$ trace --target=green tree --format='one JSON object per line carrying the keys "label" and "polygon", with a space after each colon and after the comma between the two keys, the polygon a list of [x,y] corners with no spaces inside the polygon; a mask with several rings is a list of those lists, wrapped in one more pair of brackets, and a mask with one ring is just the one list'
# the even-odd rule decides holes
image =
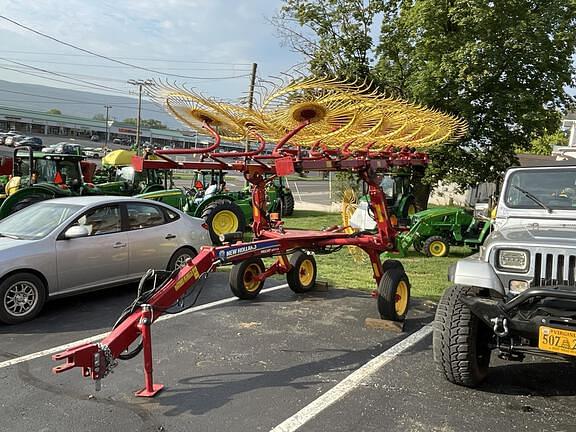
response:
{"label": "green tree", "polygon": [[[430,150],[432,162],[425,179],[432,184],[439,180],[455,181],[463,186],[498,179],[507,167],[516,163],[516,149],[529,149],[533,140],[544,135],[546,130],[557,130],[562,113],[573,106],[574,100],[565,91],[566,86],[573,85],[575,71],[572,62],[576,44],[576,2],[572,0],[517,0],[497,1],[475,0],[388,0],[376,1],[330,0],[284,0],[282,8],[276,19],[282,25],[280,33],[291,48],[305,55],[313,72],[373,78],[382,90],[465,118],[469,125],[469,135],[460,142]],[[378,47],[373,51],[368,27],[378,17],[383,17]]]}
{"label": "green tree", "polygon": [[[165,129],[168,127],[160,121],[159,120],[151,119],[141,119],[141,125],[142,127],[158,129]],[[136,125],[137,125],[137,119],[135,118],[127,118],[122,121],[129,124]]]}
{"label": "green tree", "polygon": [[369,0],[285,0],[278,14],[271,20],[279,35],[287,46],[305,57],[312,72],[319,75],[365,79],[370,77],[370,62],[373,57],[372,51],[374,46],[370,31],[376,14],[381,11],[383,1]]}
{"label": "green tree", "polygon": [[532,154],[547,155],[551,155],[554,146],[566,146],[568,143],[568,139],[564,132],[559,130],[551,134],[547,133],[543,135],[532,140],[530,147],[527,151],[520,151]]}
{"label": "green tree", "polygon": [[93,120],[102,121],[106,121],[106,117],[105,115],[101,113],[98,113],[93,116]]}
{"label": "green tree", "polygon": [[508,167],[517,161],[515,154],[517,149],[529,149],[533,140],[551,130],[558,130],[561,115],[575,103],[565,91],[565,86],[572,85],[575,71],[572,60],[576,45],[576,3],[572,0],[514,0],[494,2],[482,0],[421,0],[409,1],[395,0],[387,2],[384,14],[376,71],[381,81],[395,88],[404,96],[430,106],[461,115],[469,124],[469,136],[458,144],[445,146],[431,152],[433,162],[428,171],[430,181],[446,179],[464,186],[480,182],[497,180]]}
{"label": "green tree", "polygon": [[47,111],[48,114],[61,115],[62,113],[59,109],[55,108],[52,108]]}

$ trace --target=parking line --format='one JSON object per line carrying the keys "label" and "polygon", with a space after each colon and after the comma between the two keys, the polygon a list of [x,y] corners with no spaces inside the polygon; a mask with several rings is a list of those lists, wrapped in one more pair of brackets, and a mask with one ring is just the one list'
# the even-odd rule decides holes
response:
{"label": "parking line", "polygon": [[[0,369],[36,359],[45,356],[60,352],[78,345],[98,341],[107,336],[110,332],[106,332],[73,342],[33,353],[5,361],[0,362]],[[182,312],[175,314],[161,316],[156,322],[164,321],[179,317],[191,313],[211,308],[239,300],[236,296],[227,298],[190,308]],[[287,283],[274,287],[263,289],[260,293],[268,293],[288,287]]]}
{"label": "parking line", "polygon": [[403,340],[390,348],[355,371],[331,389],[289,418],[274,428],[269,432],[294,432],[317,415],[359,386],[365,379],[376,372],[382,367],[394,359],[400,354],[416,344],[432,332],[432,326],[428,324]]}

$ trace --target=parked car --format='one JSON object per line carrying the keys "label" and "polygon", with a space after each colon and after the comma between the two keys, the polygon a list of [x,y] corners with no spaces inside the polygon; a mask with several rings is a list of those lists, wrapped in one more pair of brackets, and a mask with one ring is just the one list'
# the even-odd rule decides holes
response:
{"label": "parked car", "polygon": [[93,135],[90,137],[90,141],[94,142],[98,142],[100,138],[98,135]]}
{"label": "parked car", "polygon": [[86,157],[91,158],[101,158],[105,156],[107,152],[104,148],[97,147],[97,148],[88,147],[84,147],[83,152]]}
{"label": "parked car", "polygon": [[194,256],[202,245],[210,244],[208,232],[203,226],[203,220],[190,217],[184,213],[161,203],[127,197],[111,196],[82,196],[46,200],[27,207],[0,221],[0,323],[13,324],[32,319],[41,311],[46,301],[54,298],[121,285],[139,280],[148,268],[171,270],[184,265],[186,260]]}
{"label": "parked car", "polygon": [[9,146],[13,146],[16,141],[20,139],[25,138],[25,136],[23,135],[18,134],[8,133],[4,141],[4,145]]}
{"label": "parked car", "polygon": [[44,148],[43,145],[42,139],[35,137],[24,137],[16,142],[15,145],[22,146],[27,146],[31,147],[34,151],[40,151]]}
{"label": "parked car", "polygon": [[42,151],[48,153],[62,154],[66,154],[83,155],[83,147],[79,144],[72,143],[66,142],[61,142],[49,146],[42,149]]}

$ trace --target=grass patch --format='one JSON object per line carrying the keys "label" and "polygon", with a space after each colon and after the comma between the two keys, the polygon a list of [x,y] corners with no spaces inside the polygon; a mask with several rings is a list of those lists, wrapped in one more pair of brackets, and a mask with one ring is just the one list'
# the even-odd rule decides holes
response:
{"label": "grass patch", "polygon": [[[448,267],[459,259],[470,254],[470,249],[463,247],[452,247],[449,257],[441,258],[428,258],[414,251],[410,251],[408,256],[400,259],[404,266],[412,285],[411,296],[434,300],[438,300],[443,291],[450,284],[447,279]],[[354,260],[346,247],[340,251],[327,255],[316,255],[318,270],[318,278],[327,281],[336,286],[370,291],[376,288],[369,259],[364,253],[365,260],[359,263]],[[292,216],[285,219],[285,225],[290,228],[313,229],[321,229],[325,227],[341,224],[340,215],[320,212],[296,210]]]}

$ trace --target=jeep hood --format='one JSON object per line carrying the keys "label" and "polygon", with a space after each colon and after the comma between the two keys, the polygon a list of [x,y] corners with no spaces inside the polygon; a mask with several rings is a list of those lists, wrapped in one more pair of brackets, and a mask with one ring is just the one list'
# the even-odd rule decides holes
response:
{"label": "jeep hood", "polygon": [[518,225],[507,227],[506,226],[492,233],[487,240],[485,247],[493,243],[508,243],[534,245],[538,244],[575,247],[576,245],[576,223],[563,223],[542,225],[535,223],[524,225]]}

